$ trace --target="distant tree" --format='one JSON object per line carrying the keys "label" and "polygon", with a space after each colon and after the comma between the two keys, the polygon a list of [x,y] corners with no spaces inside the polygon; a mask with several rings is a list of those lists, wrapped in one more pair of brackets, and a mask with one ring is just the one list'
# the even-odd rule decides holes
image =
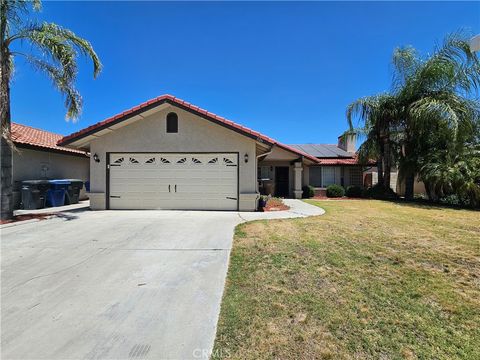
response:
{"label": "distant tree", "polygon": [[[35,11],[39,11],[41,7],[41,1],[13,0],[0,0],[0,107],[1,143],[1,219],[11,218],[13,214],[12,189],[12,154],[13,144],[11,140],[10,85],[12,76],[15,56],[21,56],[37,70],[45,74],[51,79],[54,86],[64,97],[67,110],[66,118],[75,119],[81,113],[82,105],[82,99],[75,87],[78,67],[77,60],[79,54],[86,56],[92,60],[94,78],[101,72],[101,63],[91,44],[71,31],[52,23],[39,23],[27,21],[25,17],[30,7]],[[30,47],[24,47],[27,43]],[[15,43],[19,45],[14,48]]]}

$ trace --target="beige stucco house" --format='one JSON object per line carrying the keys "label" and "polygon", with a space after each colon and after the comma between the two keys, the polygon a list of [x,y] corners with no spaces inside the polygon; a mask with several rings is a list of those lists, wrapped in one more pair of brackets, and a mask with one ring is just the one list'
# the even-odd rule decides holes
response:
{"label": "beige stucco house", "polygon": [[[84,151],[58,146],[57,143],[63,136],[58,134],[16,123],[12,123],[11,129],[12,135],[12,139],[16,148],[13,152],[13,192],[14,208],[17,209],[20,205],[20,197],[21,182],[25,180],[32,180],[64,178],[79,179],[85,181],[89,181],[89,174],[90,170],[88,153]],[[82,191],[81,198],[83,198],[85,191]]]}
{"label": "beige stucco house", "polygon": [[334,182],[346,186],[351,184],[362,185],[362,166],[356,162],[353,143],[334,145],[285,145],[267,136],[223,118],[170,95],[163,95],[61,139],[57,145],[90,152],[90,199],[92,209],[184,209],[252,211],[256,209],[260,192],[269,192],[277,196],[301,198],[303,185],[313,184],[319,191]]}

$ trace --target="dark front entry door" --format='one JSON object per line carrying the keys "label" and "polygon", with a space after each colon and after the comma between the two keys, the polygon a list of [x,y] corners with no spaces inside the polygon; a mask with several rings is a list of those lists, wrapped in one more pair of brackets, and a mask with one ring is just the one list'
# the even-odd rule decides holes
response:
{"label": "dark front entry door", "polygon": [[275,196],[280,197],[288,197],[289,195],[289,167],[282,166],[280,167],[275,167]]}

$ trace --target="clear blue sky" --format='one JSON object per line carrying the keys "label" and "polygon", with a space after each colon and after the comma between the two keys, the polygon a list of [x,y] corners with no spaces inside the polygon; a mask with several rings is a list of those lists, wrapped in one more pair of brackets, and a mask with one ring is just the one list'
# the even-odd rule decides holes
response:
{"label": "clear blue sky", "polygon": [[389,90],[391,81],[390,58],[394,47],[409,44],[426,53],[448,33],[464,27],[474,33],[480,33],[480,3],[358,2],[253,3],[72,2],[45,2],[39,18],[55,22],[69,28],[92,42],[105,67],[98,80],[93,80],[90,64],[82,59],[78,85],[84,99],[84,113],[77,123],[66,122],[62,98],[42,75],[34,72],[23,61],[18,61],[12,86],[12,117],[14,121],[64,134],[71,133],[161,94],[169,93],[287,143],[335,143],[337,136],[346,129],[345,110],[347,104],[359,97]]}

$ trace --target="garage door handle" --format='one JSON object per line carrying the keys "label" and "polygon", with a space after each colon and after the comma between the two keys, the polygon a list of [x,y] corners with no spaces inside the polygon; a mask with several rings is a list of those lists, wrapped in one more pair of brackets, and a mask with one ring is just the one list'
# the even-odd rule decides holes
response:
{"label": "garage door handle", "polygon": [[170,193],[171,191],[171,185],[168,185],[168,189]]}
{"label": "garage door handle", "polygon": [[177,191],[177,185],[175,183],[175,185],[174,189],[176,194]]}

